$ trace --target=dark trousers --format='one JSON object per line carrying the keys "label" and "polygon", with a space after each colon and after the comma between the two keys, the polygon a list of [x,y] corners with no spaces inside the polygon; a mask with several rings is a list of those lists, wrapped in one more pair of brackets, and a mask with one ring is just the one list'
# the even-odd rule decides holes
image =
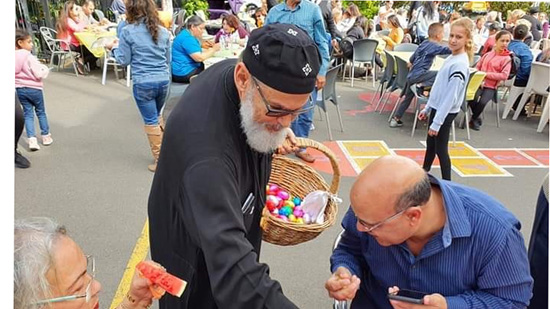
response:
{"label": "dark trousers", "polygon": [[536,207],[535,217],[532,230],[528,251],[528,255],[530,264],[531,275],[534,280],[533,291],[533,295],[528,308],[536,309],[543,308],[548,308],[548,237],[549,227],[548,223],[549,217],[549,203],[542,189],[541,188]]}
{"label": "dark trousers", "polygon": [[80,55],[84,62],[84,64],[89,64],[91,69],[92,68],[97,67],[97,63],[98,58],[96,57],[83,45],[78,46],[70,45],[70,47],[71,51],[76,52]]}
{"label": "dark trousers", "polygon": [[172,74],[172,81],[178,83],[184,83],[188,84],[190,82],[190,78],[195,75],[197,75],[203,71],[204,71],[205,67],[204,68],[204,63],[201,63],[200,66],[188,74],[184,76],[179,76]]}
{"label": "dark trousers", "polygon": [[381,68],[385,67],[384,66],[383,61],[381,59],[380,54],[379,54],[375,52],[375,63]]}
{"label": "dark trousers", "polygon": [[[457,114],[458,113],[449,113],[440,128],[437,136],[427,136],[427,147],[423,165],[423,170],[430,171],[432,165],[436,154],[437,154],[440,163],[442,179],[451,180],[451,161],[448,152],[449,135],[452,123]],[[437,111],[432,109],[429,120],[428,128],[432,123]]]}
{"label": "dark trousers", "polygon": [[17,93],[15,95],[15,149],[17,149],[18,142],[23,131],[24,127],[24,119],[23,112]]}
{"label": "dark trousers", "polygon": [[400,104],[395,114],[395,118],[400,119],[408,108],[414,97],[414,93],[410,90],[410,86],[416,84],[421,83],[425,86],[432,86],[435,80],[436,76],[438,72],[436,71],[428,71],[423,74],[417,77],[412,78],[407,80],[407,84],[404,90],[405,92],[405,98]]}
{"label": "dark trousers", "polygon": [[477,90],[474,100],[468,102],[469,106],[472,111],[472,121],[473,121],[479,118],[488,102],[492,100],[496,102],[496,96],[497,94],[496,89],[485,88],[481,88]]}

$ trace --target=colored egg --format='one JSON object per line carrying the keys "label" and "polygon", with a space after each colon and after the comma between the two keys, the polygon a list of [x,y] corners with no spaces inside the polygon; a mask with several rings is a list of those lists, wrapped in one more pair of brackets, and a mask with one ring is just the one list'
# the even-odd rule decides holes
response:
{"label": "colored egg", "polygon": [[299,206],[301,203],[301,199],[297,197],[294,197],[293,202],[296,206]]}
{"label": "colored egg", "polygon": [[274,192],[276,195],[280,190],[279,186],[275,184],[271,184],[270,186],[269,184],[269,191]]}
{"label": "colored egg", "polygon": [[277,215],[277,219],[278,218],[286,222],[288,222],[288,218],[285,216],[281,215]]}
{"label": "colored egg", "polygon": [[266,186],[266,192],[270,191],[269,190],[269,187],[271,186],[267,185]]}
{"label": "colored egg", "polygon": [[298,218],[299,218],[303,217],[303,213],[304,214],[302,210],[298,209],[295,208],[293,212],[293,215]]}
{"label": "colored egg", "polygon": [[304,224],[304,222],[303,218],[297,218],[296,221],[296,223],[300,224]]}
{"label": "colored egg", "polygon": [[284,200],[288,200],[289,198],[289,193],[283,190],[279,190],[277,195],[278,197]]}
{"label": "colored egg", "polygon": [[285,200],[287,201],[284,201],[284,206],[288,206],[289,207],[294,208],[295,206],[293,202],[289,200]]}
{"label": "colored egg", "polygon": [[275,208],[275,209],[269,211],[273,214],[276,215],[280,214],[279,213],[279,209]]}
{"label": "colored egg", "polygon": [[293,214],[290,214],[288,217],[288,219],[292,222],[296,222],[296,218],[297,219]]}
{"label": "colored egg", "polygon": [[280,214],[288,217],[292,212],[292,209],[290,207],[286,206],[285,206],[281,208],[279,212]]}

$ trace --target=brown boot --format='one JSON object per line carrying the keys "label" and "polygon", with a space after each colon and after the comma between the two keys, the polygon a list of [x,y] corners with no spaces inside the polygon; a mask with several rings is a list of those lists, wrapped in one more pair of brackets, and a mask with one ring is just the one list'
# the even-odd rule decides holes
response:
{"label": "brown boot", "polygon": [[148,138],[151,150],[154,160],[154,164],[148,165],[148,169],[153,172],[155,172],[161,148],[161,144],[163,135],[163,131],[160,125],[145,125],[144,128]]}
{"label": "brown boot", "polygon": [[158,116],[158,121],[161,129],[164,133],[165,127],[165,120],[164,122],[163,116]]}

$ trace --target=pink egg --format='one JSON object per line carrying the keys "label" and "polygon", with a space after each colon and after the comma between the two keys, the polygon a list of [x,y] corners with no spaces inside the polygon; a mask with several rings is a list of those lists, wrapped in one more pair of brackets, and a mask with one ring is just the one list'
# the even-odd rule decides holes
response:
{"label": "pink egg", "polygon": [[303,216],[304,214],[302,210],[298,209],[295,208],[293,212],[294,216],[298,218],[304,217]]}
{"label": "pink egg", "polygon": [[287,222],[289,221],[287,217],[282,215],[277,215],[277,219],[278,218],[286,222]]}
{"label": "pink egg", "polygon": [[277,195],[280,198],[284,200],[288,200],[289,196],[289,193],[283,190],[280,190]]}
{"label": "pink egg", "polygon": [[271,184],[270,186],[269,184],[269,191],[273,192],[273,193],[277,194],[280,190],[279,186],[275,184]]}

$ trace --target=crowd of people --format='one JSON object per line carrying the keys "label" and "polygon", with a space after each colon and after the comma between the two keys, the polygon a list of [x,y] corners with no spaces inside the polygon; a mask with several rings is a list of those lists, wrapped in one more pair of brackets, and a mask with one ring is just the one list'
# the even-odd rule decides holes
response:
{"label": "crowd of people", "polygon": [[[429,122],[423,166],[399,155],[377,158],[356,178],[350,193],[351,205],[342,222],[345,231],[330,259],[332,274],[324,284],[330,298],[352,301],[352,308],[407,308],[403,301],[389,300],[387,296],[408,288],[424,292],[423,304],[437,308],[523,308],[530,305],[533,287],[544,283],[534,278],[518,219],[495,199],[478,190],[451,182],[451,163],[447,147],[452,123],[462,106],[472,66],[487,75],[470,106],[473,114],[470,126],[477,131],[482,125],[480,116],[488,102],[495,99],[496,89],[515,70],[514,86],[526,87],[533,58],[530,44],[538,43],[538,61],[550,63],[547,17],[534,8],[528,13],[515,9],[504,24],[501,14],[494,12],[475,19],[439,10],[439,1],[412,2],[409,10],[393,10],[393,1],[385,1],[374,20],[368,20],[352,2],[345,10],[338,0],[287,0],[275,5],[266,2],[250,16],[255,28],[234,14],[222,16],[222,27],[212,40],[204,40],[205,22],[200,16],[191,16],[173,33],[161,23],[157,5],[151,0],[114,0],[112,6],[122,20],[117,27],[117,39],[105,46],[120,65],[132,67],[133,97],[144,124],[154,162],[147,168],[155,173],[148,201],[149,229],[152,259],[189,283],[181,298],[166,295],[159,300],[160,308],[298,308],[284,294],[280,284],[269,276],[268,266],[259,262],[262,235],[260,224],[274,152],[294,155],[307,163],[316,159],[296,144],[296,137],[309,137],[318,92],[325,87],[331,56],[352,57],[354,42],[368,37],[379,42],[375,64],[384,68],[383,54],[406,42],[419,45],[409,60],[408,85],[415,85],[428,101],[418,119]],[[22,308],[68,301],[76,307],[97,308],[101,285],[95,279],[95,262],[67,235],[64,228],[51,219],[39,218],[15,221],[15,308]],[[44,105],[42,80],[50,71],[31,54],[32,42],[28,33],[16,31],[16,103],[23,105],[23,118],[16,107],[15,161],[18,168],[31,165],[16,149],[24,121],[31,151],[40,149],[34,130],[34,113],[39,119],[43,146],[53,144]],[[101,22],[93,19],[94,1],[86,1],[80,6],[68,0],[58,20],[58,36],[66,41],[65,49],[80,53],[79,68],[94,67],[96,59],[73,34]],[[136,276],[120,308],[148,308],[155,297],[151,291],[158,288],[152,282]],[[189,84],[166,123],[161,114],[171,82]],[[204,63],[228,42],[245,48],[239,58],[221,61],[206,69]],[[415,95],[408,86],[389,127],[403,127],[402,118]],[[429,172],[436,156],[441,164],[441,180]],[[448,55],[438,72],[429,70],[438,55]],[[243,213],[240,205],[252,195],[252,212]],[[540,208],[548,207],[547,192]]]}

